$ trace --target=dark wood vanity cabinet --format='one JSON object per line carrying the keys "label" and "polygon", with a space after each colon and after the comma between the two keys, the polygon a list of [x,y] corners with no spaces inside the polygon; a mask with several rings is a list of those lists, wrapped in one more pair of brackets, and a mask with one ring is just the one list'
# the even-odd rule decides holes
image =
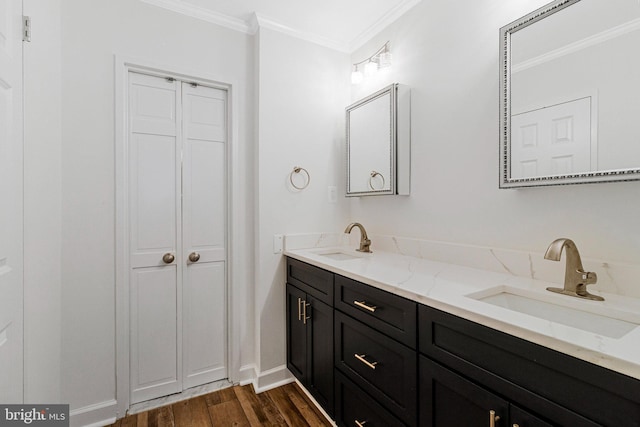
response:
{"label": "dark wood vanity cabinet", "polygon": [[287,367],[296,378],[302,383],[329,415],[333,416],[334,395],[333,364],[333,308],[331,303],[333,295],[333,274],[309,265],[292,260],[287,263],[288,270],[286,295],[287,307]]}
{"label": "dark wood vanity cabinet", "polygon": [[[495,411],[506,424],[497,422],[495,426],[548,426],[588,426],[640,427],[640,381],[513,336],[426,306],[419,306],[419,313],[420,383],[420,396],[421,426],[440,426],[438,415],[448,410],[443,402],[450,402],[453,398],[443,398],[447,393],[443,388],[458,390],[458,396],[465,395],[467,390],[498,396],[508,403],[508,410]],[[482,406],[477,425],[487,425],[490,407]],[[475,403],[481,400],[469,399]]]}
{"label": "dark wood vanity cabinet", "polygon": [[640,427],[640,381],[533,343],[412,301],[293,259],[287,259],[287,366],[340,426],[469,427],[542,427],[555,426],[578,427]]}

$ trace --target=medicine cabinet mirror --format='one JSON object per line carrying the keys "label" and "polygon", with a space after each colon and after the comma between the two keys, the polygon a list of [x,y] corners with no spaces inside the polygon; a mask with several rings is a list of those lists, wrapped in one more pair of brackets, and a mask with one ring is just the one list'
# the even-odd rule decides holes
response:
{"label": "medicine cabinet mirror", "polygon": [[505,188],[565,184],[635,180],[640,179],[640,52],[640,2],[636,0],[557,0],[500,29],[500,76],[500,187]]}
{"label": "medicine cabinet mirror", "polygon": [[346,107],[347,176],[346,197],[376,195],[409,195],[410,163],[410,90],[405,86],[393,84]]}

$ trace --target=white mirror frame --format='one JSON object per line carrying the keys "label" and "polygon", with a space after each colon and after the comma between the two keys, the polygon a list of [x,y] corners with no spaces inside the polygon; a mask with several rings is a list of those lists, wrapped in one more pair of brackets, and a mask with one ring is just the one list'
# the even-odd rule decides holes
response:
{"label": "white mirror frame", "polygon": [[505,26],[500,29],[500,173],[499,188],[515,188],[573,184],[640,180],[640,169],[625,169],[561,175],[524,178],[511,178],[511,102],[510,98],[511,90],[510,84],[511,68],[511,35],[581,0],[556,0]]}

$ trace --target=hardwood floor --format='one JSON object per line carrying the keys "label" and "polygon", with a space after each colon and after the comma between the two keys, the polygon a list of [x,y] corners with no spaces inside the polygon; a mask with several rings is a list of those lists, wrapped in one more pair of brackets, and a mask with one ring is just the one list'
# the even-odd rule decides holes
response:
{"label": "hardwood floor", "polygon": [[123,418],[108,427],[196,427],[202,426],[221,427],[233,426],[238,427],[250,426],[315,427],[332,426],[329,423],[295,382],[256,395],[252,385],[232,387],[194,398]]}

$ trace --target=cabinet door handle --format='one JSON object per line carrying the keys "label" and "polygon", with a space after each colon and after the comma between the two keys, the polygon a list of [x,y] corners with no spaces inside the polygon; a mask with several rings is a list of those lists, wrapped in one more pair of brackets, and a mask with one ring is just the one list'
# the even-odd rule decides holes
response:
{"label": "cabinet door handle", "polygon": [[308,308],[311,304],[306,302],[304,299],[302,302],[303,306],[303,310],[302,314],[303,324],[305,324],[306,326],[307,320],[308,320],[312,317],[311,316],[307,316],[307,306]]}
{"label": "cabinet door handle", "polygon": [[357,306],[366,310],[373,313],[378,308],[375,306],[367,305],[365,301],[360,301],[354,300],[354,304]]}
{"label": "cabinet door handle", "polygon": [[301,302],[302,302],[301,298],[298,298],[298,319],[300,322],[302,314],[301,309]]}
{"label": "cabinet door handle", "polygon": [[500,416],[496,415],[496,413],[494,410],[490,410],[489,413],[489,426],[492,427],[496,427],[496,422],[500,420]]}
{"label": "cabinet door handle", "polygon": [[361,421],[355,420],[355,423],[357,427],[364,427],[367,422],[368,421]]}
{"label": "cabinet door handle", "polygon": [[356,353],[354,356],[355,358],[366,365],[370,368],[374,370],[376,369],[376,364],[377,366],[378,362],[370,362],[367,360],[366,359],[366,354],[364,354],[360,355]]}

